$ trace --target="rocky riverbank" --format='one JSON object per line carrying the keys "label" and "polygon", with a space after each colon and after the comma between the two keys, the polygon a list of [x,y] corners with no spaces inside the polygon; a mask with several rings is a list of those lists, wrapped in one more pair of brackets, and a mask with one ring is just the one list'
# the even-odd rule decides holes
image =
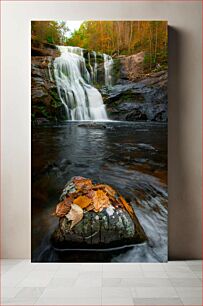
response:
{"label": "rocky riverbank", "polygon": [[114,120],[141,121],[152,121],[167,122],[167,84],[168,74],[164,71],[160,72],[154,73],[137,82],[134,82],[126,80],[120,80],[120,84],[117,84],[107,91],[104,88],[103,93],[104,103],[106,104],[107,110],[110,118]]}

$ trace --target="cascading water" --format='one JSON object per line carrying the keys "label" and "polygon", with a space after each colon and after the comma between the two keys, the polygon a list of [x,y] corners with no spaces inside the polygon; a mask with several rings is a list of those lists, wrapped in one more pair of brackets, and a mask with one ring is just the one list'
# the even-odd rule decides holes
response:
{"label": "cascading water", "polygon": [[104,62],[105,78],[105,86],[110,87],[112,87],[112,75],[113,61],[112,57],[106,54],[103,54]]}
{"label": "cascading water", "polygon": [[106,120],[108,119],[104,103],[101,95],[97,89],[90,85],[91,80],[90,75],[86,67],[85,59],[83,56],[83,49],[78,47],[62,46],[58,46],[61,56],[56,58],[54,62],[54,74],[58,92],[61,101],[65,108],[68,120]]}
{"label": "cascading water", "polygon": [[93,53],[94,59],[93,74],[93,81],[96,82],[97,82],[97,65],[98,67],[97,62],[97,56],[95,51],[91,52]]}

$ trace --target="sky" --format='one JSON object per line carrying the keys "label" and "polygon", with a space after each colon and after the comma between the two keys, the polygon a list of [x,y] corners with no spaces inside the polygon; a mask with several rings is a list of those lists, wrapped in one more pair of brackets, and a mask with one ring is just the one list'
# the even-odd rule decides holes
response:
{"label": "sky", "polygon": [[71,31],[67,32],[66,36],[69,37],[70,37],[72,32],[74,32],[74,30],[78,30],[83,21],[84,20],[80,21],[79,20],[75,21],[66,21],[66,24],[70,30]]}

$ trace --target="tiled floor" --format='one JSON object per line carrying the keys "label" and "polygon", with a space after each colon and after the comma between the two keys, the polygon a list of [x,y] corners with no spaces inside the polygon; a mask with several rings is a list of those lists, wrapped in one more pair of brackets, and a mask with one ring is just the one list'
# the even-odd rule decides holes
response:
{"label": "tiled floor", "polygon": [[1,267],[1,283],[2,287],[1,294],[2,298],[1,305],[107,305],[202,305],[202,261],[188,261],[170,262],[166,264],[60,264],[51,263],[49,264],[32,264],[27,260],[2,260]]}

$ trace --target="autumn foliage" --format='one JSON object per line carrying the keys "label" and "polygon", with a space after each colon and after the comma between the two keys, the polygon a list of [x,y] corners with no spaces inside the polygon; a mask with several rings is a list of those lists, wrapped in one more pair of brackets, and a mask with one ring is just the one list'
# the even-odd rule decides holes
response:
{"label": "autumn foliage", "polygon": [[167,66],[168,29],[166,21],[86,21],[80,26],[79,30],[75,31],[70,38],[66,42],[67,45],[78,46],[82,48],[94,50],[98,52],[105,53],[112,55],[129,55],[137,53],[141,51],[145,51],[145,66],[150,70],[157,64]]}
{"label": "autumn foliage", "polygon": [[64,45],[77,46],[85,49],[92,50],[102,53],[106,53],[113,56],[125,55],[129,55],[144,51],[145,53],[145,70],[150,71],[158,65],[163,68],[167,68],[168,49],[168,27],[166,21],[129,21],[86,21],[81,24],[80,28],[67,37],[69,30],[65,21],[58,22],[56,21],[32,21],[31,28],[33,41],[46,42],[59,45]]}
{"label": "autumn foliage", "polygon": [[134,215],[134,212],[132,208],[120,194],[110,186],[105,184],[93,184],[92,180],[82,177],[74,177],[73,180],[75,191],[67,193],[64,200],[57,204],[56,209],[54,215],[60,218],[65,216],[68,220],[72,221],[71,228],[76,224],[82,220],[83,216],[83,210],[89,211],[93,211],[97,213],[101,212],[104,208],[108,208],[111,204],[115,208],[121,208],[125,210],[130,214],[133,219]]}

